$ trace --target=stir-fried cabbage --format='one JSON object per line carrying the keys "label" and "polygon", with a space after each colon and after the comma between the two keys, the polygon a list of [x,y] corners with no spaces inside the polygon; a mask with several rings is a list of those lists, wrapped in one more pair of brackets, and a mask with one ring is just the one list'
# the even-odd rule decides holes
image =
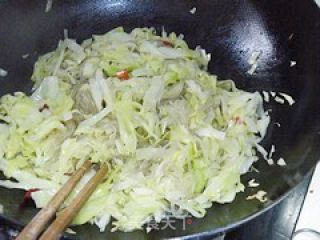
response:
{"label": "stir-fried cabbage", "polygon": [[[0,185],[10,188],[39,189],[31,194],[38,207],[43,207],[75,170],[87,159],[97,163],[108,163],[110,171],[74,220],[74,224],[96,223],[103,232],[112,216],[114,229],[129,231],[139,229],[150,220],[160,221],[167,215],[177,216],[184,210],[201,219],[213,202],[223,203],[232,202],[237,193],[244,190],[244,186],[240,181],[240,175],[248,171],[253,162],[257,161],[257,148],[261,149],[259,143],[265,135],[269,120],[268,114],[264,111],[262,98],[258,92],[251,93],[237,89],[231,80],[217,81],[217,76],[209,74],[206,70],[210,57],[201,48],[189,49],[185,41],[174,33],[158,36],[153,29],[138,28],[129,33],[124,32],[122,28],[117,28],[103,35],[96,35],[80,44],[70,38],[60,41],[57,49],[39,58],[35,65],[33,74],[34,90],[31,96],[20,93],[2,96],[0,107],[0,168],[8,178],[12,177],[18,181],[0,180]],[[66,205],[96,171],[91,169],[66,202]]]}

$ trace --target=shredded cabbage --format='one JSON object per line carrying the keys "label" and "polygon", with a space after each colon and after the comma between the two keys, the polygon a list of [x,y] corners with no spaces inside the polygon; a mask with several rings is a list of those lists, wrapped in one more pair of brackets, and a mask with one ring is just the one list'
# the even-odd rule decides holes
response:
{"label": "shredded cabbage", "polygon": [[[237,193],[244,190],[244,186],[240,181],[240,175],[246,173],[254,162],[258,160],[257,151],[263,151],[259,144],[265,134],[270,118],[263,108],[263,100],[258,92],[252,93],[237,89],[231,80],[217,81],[217,77],[206,72],[210,56],[200,48],[190,50],[182,37],[174,33],[158,36],[153,29],[138,28],[127,34],[122,28],[117,28],[103,35],[96,35],[80,44],[71,39],[61,40],[56,50],[40,57],[35,65],[33,74],[34,90],[31,96],[20,93],[2,96],[0,106],[0,168],[8,178],[13,177],[17,181],[1,180],[0,186],[25,189],[35,188],[40,190],[31,194],[38,207],[43,207],[73,172],[87,159],[97,163],[109,163],[109,172],[74,220],[74,224],[95,223],[102,232],[113,217],[113,230],[131,231],[142,228],[144,224],[153,219],[159,222],[167,215],[177,216],[184,210],[196,217],[203,217],[213,202],[223,203],[232,202]],[[93,174],[92,169],[72,193],[73,197]]]}
{"label": "shredded cabbage", "polygon": [[0,69],[0,77],[5,77],[9,74],[8,73],[5,69],[1,68]]}

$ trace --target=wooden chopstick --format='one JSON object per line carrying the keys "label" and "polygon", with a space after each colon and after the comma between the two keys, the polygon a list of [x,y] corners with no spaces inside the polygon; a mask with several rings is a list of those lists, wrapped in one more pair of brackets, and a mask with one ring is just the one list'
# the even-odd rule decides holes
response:
{"label": "wooden chopstick", "polygon": [[68,196],[83,176],[87,170],[91,167],[92,164],[88,159],[69,179],[57,193],[53,197],[47,205],[43,208],[39,212],[23,230],[18,236],[15,240],[36,240],[37,238],[47,225],[50,220],[54,217],[57,211]]}
{"label": "wooden chopstick", "polygon": [[58,240],[61,235],[67,226],[68,226],[87,200],[91,195],[96,188],[98,184],[102,181],[106,174],[108,170],[107,165],[102,165],[97,173],[90,180],[83,188],[77,196],[73,200],[70,205],[63,210],[57,217],[55,220],[42,235],[39,240]]}

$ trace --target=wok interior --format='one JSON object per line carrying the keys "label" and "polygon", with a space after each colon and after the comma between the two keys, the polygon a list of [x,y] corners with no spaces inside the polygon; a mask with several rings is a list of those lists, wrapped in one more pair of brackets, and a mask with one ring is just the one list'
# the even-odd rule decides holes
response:
{"label": "wok interior", "polygon": [[[255,164],[261,173],[250,173],[243,177],[243,183],[254,177],[261,185],[261,189],[266,190],[271,201],[265,204],[245,200],[246,196],[257,191],[250,189],[238,195],[233,203],[222,205],[214,204],[204,219],[196,219],[183,230],[182,222],[176,221],[175,229],[169,228],[147,234],[142,231],[130,233],[110,233],[110,226],[105,233],[100,233],[96,227],[87,225],[74,228],[83,239],[92,238],[127,239],[152,239],[202,233],[204,235],[234,226],[247,217],[271,205],[301,181],[304,176],[312,169],[318,158],[320,149],[317,145],[319,141],[320,113],[318,105],[320,98],[318,79],[320,75],[318,53],[320,52],[319,31],[320,16],[317,7],[312,1],[286,0],[261,0],[257,1],[241,0],[216,0],[190,1],[166,0],[156,1],[128,0],[54,1],[52,11],[45,13],[45,1],[8,0],[0,2],[0,67],[8,70],[9,75],[1,80],[0,94],[18,91],[30,92],[32,84],[30,78],[34,63],[40,55],[55,49],[59,39],[63,38],[63,29],[68,29],[69,37],[80,41],[90,37],[94,34],[104,33],[121,25],[128,31],[136,27],[155,27],[159,32],[164,28],[168,32],[182,33],[191,48],[200,45],[213,55],[209,67],[209,71],[218,75],[222,79],[233,79],[239,88],[251,91],[260,90],[269,90],[285,92],[293,96],[297,103],[291,106],[272,103],[265,105],[267,109],[271,109],[272,120],[264,144],[268,150],[274,143],[276,147],[275,159],[283,157],[289,165],[285,168],[270,166],[262,160]],[[0,188],[1,203],[5,206],[5,216],[23,223],[28,222],[36,211],[33,207],[19,208],[23,195],[22,191],[11,190]],[[247,73],[250,68],[248,60],[255,51],[261,51],[257,70],[252,76]],[[290,68],[290,61],[296,61],[297,65]],[[194,6],[197,10],[194,15],[189,12]],[[25,54],[30,54],[26,60],[21,57]],[[276,127],[275,122],[280,122],[281,128]]]}

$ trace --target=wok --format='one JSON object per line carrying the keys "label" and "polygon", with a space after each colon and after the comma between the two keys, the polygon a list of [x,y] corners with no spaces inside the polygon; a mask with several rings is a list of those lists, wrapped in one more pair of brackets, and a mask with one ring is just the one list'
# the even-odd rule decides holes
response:
{"label": "wok", "polygon": [[[221,205],[215,203],[203,219],[195,219],[183,230],[181,221],[177,221],[174,229],[155,230],[148,234],[143,231],[137,231],[130,233],[110,232],[110,226],[105,233],[100,233],[95,226],[87,225],[73,228],[81,239],[155,239],[182,236],[187,238],[208,237],[218,232],[227,231],[248,221],[275,205],[313,169],[320,155],[319,141],[320,119],[320,10],[312,0],[205,0],[198,1],[184,0],[75,0],[53,1],[53,7],[48,13],[44,12],[46,1],[40,0],[1,0],[0,5],[0,67],[8,70],[9,76],[0,79],[0,95],[17,91],[30,92],[32,84],[30,78],[34,63],[40,55],[55,49],[59,39],[63,38],[63,29],[68,29],[69,37],[81,40],[88,38],[93,34],[103,33],[117,26],[123,26],[127,30],[137,27],[154,27],[160,32],[163,26],[167,32],[183,33],[186,40],[192,48],[200,45],[213,55],[209,67],[209,71],[218,75],[223,79],[233,79],[239,87],[249,91],[261,90],[286,92],[293,96],[297,103],[292,106],[271,103],[264,106],[271,109],[272,120],[263,145],[269,150],[272,143],[276,145],[275,159],[281,156],[286,159],[288,166],[284,168],[269,166],[263,159],[255,165],[260,173],[250,173],[242,177],[243,183],[253,177],[261,184],[260,188],[268,192],[269,201],[265,203],[245,200],[246,196],[253,193],[253,189],[248,189],[243,193],[238,194],[233,203]],[[0,202],[4,205],[5,211],[1,218],[18,225],[27,223],[37,211],[33,206],[18,208],[23,198],[23,191],[0,188]],[[250,69],[248,60],[255,51],[261,51],[257,70],[252,76],[246,72]],[[196,6],[195,15],[188,11]],[[296,61],[296,66],[290,67],[290,61]],[[26,60],[21,57],[25,54],[30,54]],[[282,123],[279,129],[274,122]]]}

